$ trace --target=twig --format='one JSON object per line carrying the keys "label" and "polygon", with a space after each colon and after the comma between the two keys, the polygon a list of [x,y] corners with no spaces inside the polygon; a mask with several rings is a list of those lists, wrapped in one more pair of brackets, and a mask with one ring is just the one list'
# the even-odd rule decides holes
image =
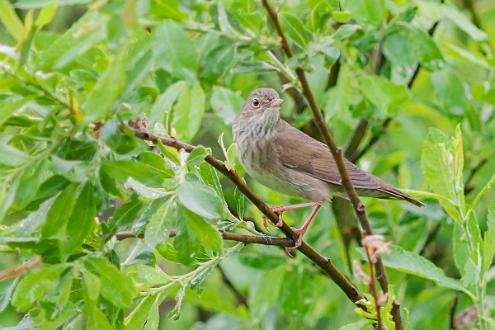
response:
{"label": "twig", "polygon": [[[357,290],[334,265],[329,259],[323,256],[303,241],[298,250],[310,259],[324,271],[344,292],[351,301],[354,303],[363,298]],[[204,160],[233,182],[246,197],[275,225],[278,221],[278,217],[271,209],[271,208],[258,198],[241,177],[232,169],[227,168],[223,162],[215,158],[211,155],[207,155]],[[131,128],[136,136],[156,144],[159,140],[163,144],[178,149],[182,149],[190,154],[196,147],[192,145],[182,142],[175,138],[159,137],[139,128]],[[287,237],[294,240],[298,237],[291,228],[284,222],[280,228]]]}
{"label": "twig", "polygon": [[[269,236],[260,236],[248,235],[240,234],[232,232],[228,232],[221,230],[220,233],[223,239],[226,240],[238,241],[247,244],[275,245],[286,247],[290,247],[294,245],[294,241],[289,238],[285,238]],[[128,231],[122,231],[115,234],[116,240],[123,240],[129,238],[142,238],[145,236],[141,233],[135,233]],[[170,230],[168,234],[170,238],[176,236],[176,230]]]}
{"label": "twig", "polygon": [[449,329],[454,330],[456,330],[455,321],[455,317],[456,311],[459,301],[459,296],[457,293],[454,298],[454,300],[450,308],[449,309]]}
{"label": "twig", "polygon": [[488,162],[488,158],[484,158],[480,160],[476,166],[472,167],[469,173],[468,177],[465,182],[464,187],[464,192],[465,194],[469,194],[473,189],[474,188],[470,186],[470,184],[472,180],[479,170]]}
{"label": "twig", "polygon": [[[363,236],[372,235],[372,231],[367,216],[364,204],[360,200],[349,176],[344,160],[342,149],[336,145],[333,137],[327,127],[321,111],[318,106],[309,85],[303,68],[299,65],[295,70],[302,87],[302,91],[308,102],[313,113],[315,121],[323,136],[325,141],[329,148],[336,162],[338,168],[342,183],[349,198],[354,207],[363,231]],[[276,13],[266,0],[262,0],[263,4],[270,16],[282,41],[281,44],[288,57],[292,57],[292,52],[289,47],[286,37],[281,27]],[[386,293],[388,292],[388,280],[380,257],[378,255],[376,264],[377,276],[383,291]]]}
{"label": "twig", "polygon": [[434,241],[438,234],[441,227],[441,223],[440,222],[436,224],[435,225],[431,231],[429,232],[424,244],[422,248],[419,253],[420,255],[424,255],[428,246]]}
{"label": "twig", "polygon": [[8,279],[14,277],[16,277],[23,274],[31,269],[36,268],[42,265],[42,260],[40,257],[36,257],[32,259],[21,265],[11,269],[8,269],[4,271],[0,272],[0,281]]}
{"label": "twig", "polygon": [[400,315],[400,304],[399,302],[395,300],[393,303],[392,309],[391,312],[393,320],[395,324],[395,330],[404,330],[404,326]]}
{"label": "twig", "polygon": [[239,303],[243,305],[247,308],[249,308],[249,306],[246,298],[234,285],[223,269],[220,265],[217,265],[217,268],[221,274],[222,280],[225,284],[232,292],[235,296]]}
{"label": "twig", "polygon": [[382,330],[383,328],[382,319],[381,321],[380,305],[378,296],[376,288],[376,282],[374,270],[374,263],[372,259],[371,254],[370,247],[366,245],[364,247],[366,254],[369,266],[370,279],[369,283],[371,294],[373,297],[374,302],[376,311],[376,315],[377,321],[375,325],[375,329],[378,330]]}
{"label": "twig", "polygon": [[473,24],[477,27],[481,29],[482,29],[482,27],[481,20],[474,7],[474,4],[472,0],[463,0],[463,4],[466,9],[471,13]]}

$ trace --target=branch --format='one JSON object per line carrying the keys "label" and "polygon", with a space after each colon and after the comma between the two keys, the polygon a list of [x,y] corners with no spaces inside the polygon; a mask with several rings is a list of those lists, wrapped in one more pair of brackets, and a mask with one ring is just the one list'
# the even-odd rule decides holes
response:
{"label": "branch", "polygon": [[393,320],[395,324],[395,330],[404,330],[404,325],[403,325],[400,313],[400,304],[396,299],[393,303],[392,309],[391,312]]}
{"label": "branch", "polygon": [[[262,235],[262,236],[247,235],[231,232],[227,232],[220,229],[220,234],[224,240],[229,240],[241,242],[247,245],[248,244],[275,245],[286,247],[290,247],[294,246],[294,241],[289,238],[285,238],[269,236]],[[123,240],[129,238],[142,238],[145,236],[141,233],[135,233],[128,231],[122,231],[115,234],[116,240]],[[170,230],[168,235],[170,238],[176,236],[176,230]]]}
{"label": "branch", "polygon": [[370,279],[369,283],[371,294],[372,294],[375,306],[376,312],[377,323],[375,325],[375,329],[378,330],[382,330],[383,328],[382,319],[381,321],[380,305],[378,296],[376,288],[376,282],[374,270],[374,263],[371,256],[371,248],[367,245],[365,244],[364,248],[365,250],[369,266]]}
{"label": "branch", "polygon": [[[363,237],[373,234],[369,223],[364,204],[360,200],[349,176],[344,160],[342,149],[336,145],[335,141],[326,124],[321,111],[318,106],[309,85],[303,68],[299,65],[295,70],[302,87],[302,91],[308,102],[313,113],[316,124],[320,130],[337,164],[342,183],[350,200],[353,205],[363,231]],[[267,0],[262,0],[263,4],[270,16],[282,41],[282,47],[289,58],[293,56],[291,49],[289,48],[287,39],[279,23],[277,15]],[[376,266],[377,276],[384,293],[388,293],[388,281],[381,258],[377,255]]]}
{"label": "branch", "polygon": [[449,309],[449,329],[454,330],[456,330],[455,319],[456,310],[459,302],[459,296],[457,293],[454,298],[454,301]]}
{"label": "branch", "polygon": [[0,281],[8,279],[14,277],[16,277],[23,274],[31,269],[36,268],[42,265],[42,261],[40,257],[36,257],[32,259],[21,265],[11,269],[8,269],[4,271],[0,272]]}
{"label": "branch", "polygon": [[[356,289],[334,265],[329,258],[323,256],[303,241],[298,250],[310,259],[326,273],[344,292],[350,300],[354,303],[363,298]],[[227,168],[223,162],[215,158],[211,155],[207,155],[204,160],[235,184],[239,189],[274,225],[278,222],[278,217],[271,209],[271,208],[258,198],[241,177],[232,169]],[[190,144],[185,143],[175,138],[159,137],[139,128],[129,128],[134,131],[135,136],[151,142],[155,144],[159,141],[163,144],[180,150],[181,149],[189,153],[197,147]],[[283,221],[281,229],[286,236],[294,241],[297,239],[297,236],[291,228]]]}
{"label": "branch", "polygon": [[480,160],[476,166],[472,167],[469,173],[468,177],[465,182],[464,187],[464,194],[468,194],[474,189],[470,184],[475,175],[488,161],[488,158],[484,158]]}
{"label": "branch", "polygon": [[225,284],[232,292],[236,297],[239,303],[246,307],[248,310],[249,306],[246,297],[237,289],[229,278],[226,274],[222,267],[218,263],[217,268],[221,274],[222,280]]}

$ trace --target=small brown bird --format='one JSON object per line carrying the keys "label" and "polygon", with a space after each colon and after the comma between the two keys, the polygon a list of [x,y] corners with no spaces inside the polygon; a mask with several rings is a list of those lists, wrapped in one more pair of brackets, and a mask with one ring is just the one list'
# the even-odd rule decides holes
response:
{"label": "small brown bird", "polygon": [[[296,243],[296,247],[300,246],[304,233],[324,202],[331,199],[333,195],[347,197],[342,185],[340,175],[335,161],[327,145],[320,142],[307,135],[280,118],[280,106],[283,101],[275,90],[268,88],[260,88],[251,93],[241,111],[236,118],[233,125],[233,133],[239,158],[247,173],[262,184],[284,194],[297,196],[305,198],[309,202],[298,204],[271,208],[279,217],[278,225],[282,225],[282,213],[288,210],[306,207],[314,206],[313,211],[301,227],[295,230],[299,237]],[[382,181],[382,180],[360,169],[349,161],[345,160],[351,180],[359,195],[369,197],[405,200],[417,206],[425,206],[421,202]]]}

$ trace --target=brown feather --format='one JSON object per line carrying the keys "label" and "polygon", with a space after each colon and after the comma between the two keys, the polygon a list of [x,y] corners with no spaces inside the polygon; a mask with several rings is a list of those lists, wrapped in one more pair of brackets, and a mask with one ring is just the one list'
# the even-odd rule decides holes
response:
{"label": "brown feather", "polygon": [[[311,176],[342,188],[341,178],[335,161],[327,145],[316,140],[282,120],[280,120],[273,140],[279,161],[286,167],[298,171],[305,173]],[[393,187],[387,184],[380,179],[358,168],[351,162],[345,159],[345,163],[352,183],[360,195],[381,198],[402,199],[418,206],[424,206],[422,203]]]}

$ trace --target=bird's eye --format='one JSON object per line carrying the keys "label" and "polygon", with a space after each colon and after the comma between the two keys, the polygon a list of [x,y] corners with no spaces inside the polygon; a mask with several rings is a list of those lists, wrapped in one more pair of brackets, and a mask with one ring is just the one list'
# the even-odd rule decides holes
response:
{"label": "bird's eye", "polygon": [[259,105],[260,104],[258,99],[254,98],[252,102],[252,103],[254,107],[258,107]]}

